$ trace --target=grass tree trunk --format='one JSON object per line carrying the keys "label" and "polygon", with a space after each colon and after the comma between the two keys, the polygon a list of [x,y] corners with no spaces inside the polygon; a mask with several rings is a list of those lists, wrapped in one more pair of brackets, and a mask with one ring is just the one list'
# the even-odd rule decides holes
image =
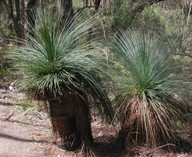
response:
{"label": "grass tree trunk", "polygon": [[91,144],[93,143],[93,139],[91,131],[90,117],[90,113],[89,108],[84,98],[78,95],[69,93],[65,93],[64,95],[59,97],[50,99],[49,102],[50,115],[54,132],[57,137],[57,144],[61,146],[61,148],[72,151],[78,149],[84,141],[87,144]]}
{"label": "grass tree trunk", "polygon": [[[117,150],[122,151],[126,149],[127,145],[127,144],[131,144],[139,142],[140,143],[146,142],[144,124],[142,123],[143,121],[143,117],[140,108],[141,105],[137,102],[140,100],[135,100],[134,103],[130,103],[130,106],[127,108],[125,116],[122,121],[121,123],[121,127],[116,140]],[[153,129],[155,128],[150,128]]]}

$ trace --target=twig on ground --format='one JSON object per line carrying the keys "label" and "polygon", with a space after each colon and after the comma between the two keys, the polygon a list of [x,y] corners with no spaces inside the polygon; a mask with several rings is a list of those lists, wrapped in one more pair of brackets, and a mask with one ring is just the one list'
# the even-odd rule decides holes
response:
{"label": "twig on ground", "polygon": [[12,111],[8,116],[3,119],[5,121],[9,121],[10,118],[14,115],[14,111]]}

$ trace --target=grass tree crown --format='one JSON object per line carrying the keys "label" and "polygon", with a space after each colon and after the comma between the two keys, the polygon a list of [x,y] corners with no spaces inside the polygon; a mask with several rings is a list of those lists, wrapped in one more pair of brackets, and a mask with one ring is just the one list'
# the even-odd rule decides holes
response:
{"label": "grass tree crown", "polygon": [[65,92],[72,92],[80,95],[81,93],[93,95],[100,100],[104,106],[106,112],[109,108],[107,106],[108,102],[107,98],[101,86],[101,76],[104,72],[103,68],[104,64],[103,59],[98,52],[98,47],[95,41],[90,40],[90,34],[94,35],[98,25],[94,17],[89,17],[83,13],[74,13],[73,16],[66,20],[64,24],[61,24],[61,18],[57,18],[42,11],[38,11],[35,17],[37,25],[33,31],[35,36],[29,36],[29,39],[23,42],[23,46],[19,47],[12,55],[19,73],[20,78],[19,85],[20,89],[37,96],[47,96],[47,92],[52,95],[56,96],[65,94]]}

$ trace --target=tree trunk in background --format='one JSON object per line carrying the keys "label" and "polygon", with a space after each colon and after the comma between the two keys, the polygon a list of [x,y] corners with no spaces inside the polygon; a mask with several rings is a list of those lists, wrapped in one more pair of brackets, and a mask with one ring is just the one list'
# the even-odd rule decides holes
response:
{"label": "tree trunk in background", "polygon": [[62,17],[62,23],[64,23],[65,22],[67,18],[71,18],[71,17],[73,14],[73,5],[72,0],[57,0],[57,2],[58,10]]}
{"label": "tree trunk in background", "polygon": [[33,37],[34,37],[35,22],[35,13],[34,15],[35,9],[36,7],[38,2],[36,1],[38,0],[29,0],[28,4],[27,5],[27,13],[28,25],[27,23],[28,27],[29,35]]}
{"label": "tree trunk in background", "polygon": [[99,8],[101,0],[95,0],[94,4],[96,12]]}
{"label": "tree trunk in background", "polygon": [[16,15],[15,16],[14,21],[14,25],[17,37],[20,39],[22,39],[23,38],[24,30],[22,30],[23,26],[22,27],[21,14],[20,0],[15,0]]}
{"label": "tree trunk in background", "polygon": [[24,0],[21,0],[21,28],[23,31],[22,30],[23,35],[22,33],[22,39],[25,39],[25,4]]}
{"label": "tree trunk in background", "polygon": [[[24,8],[25,8],[24,4],[24,0],[15,0],[15,2],[14,4],[12,0],[5,1],[7,0],[2,0],[2,1],[6,8],[9,16],[12,20],[14,25],[14,28],[17,38],[18,41],[25,38],[24,29]],[[15,15],[14,12],[14,6],[15,8]]]}
{"label": "tree trunk in background", "polygon": [[88,2],[90,1],[86,0],[85,1],[85,5],[86,7],[90,4]]}
{"label": "tree trunk in background", "polygon": [[3,5],[3,1],[0,1],[0,9],[2,9]]}

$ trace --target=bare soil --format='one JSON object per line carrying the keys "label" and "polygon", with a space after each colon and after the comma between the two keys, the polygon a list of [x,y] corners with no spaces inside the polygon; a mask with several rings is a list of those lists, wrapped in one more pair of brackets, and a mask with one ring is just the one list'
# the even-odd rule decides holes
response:
{"label": "bare soil", "polygon": [[[0,89],[0,157],[73,157],[82,155],[81,150],[74,152],[69,152],[61,149],[57,147],[54,143],[55,139],[52,133],[51,125],[49,117],[45,112],[39,109],[33,109],[32,111],[26,112],[28,108],[25,107],[25,104],[28,103],[32,104],[32,107],[37,105],[35,101],[28,102],[24,94],[15,91],[11,91],[3,89]],[[161,149],[161,147],[155,149],[151,149],[144,147],[133,147],[128,150],[126,155],[122,155],[115,152],[112,148],[112,144],[118,131],[118,127],[108,126],[98,121],[93,121],[92,126],[93,136],[95,137],[96,149],[97,152],[104,157],[113,157],[134,156],[138,156],[142,157],[146,156],[155,157],[161,157],[165,156],[170,157],[192,157],[192,153],[189,152],[187,153],[182,152],[178,153],[169,152]]]}

